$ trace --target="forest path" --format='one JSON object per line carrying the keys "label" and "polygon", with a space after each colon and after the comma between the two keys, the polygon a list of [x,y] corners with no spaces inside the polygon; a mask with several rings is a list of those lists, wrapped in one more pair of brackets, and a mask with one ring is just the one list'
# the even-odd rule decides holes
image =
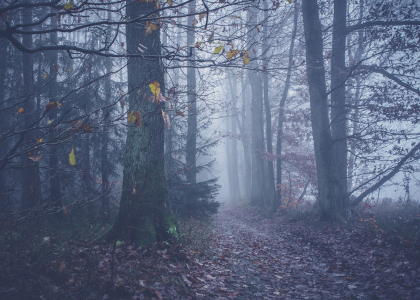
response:
{"label": "forest path", "polygon": [[398,299],[420,299],[419,270],[406,260],[402,253],[390,246],[366,239],[362,235],[343,228],[331,227],[322,229],[312,228],[308,225],[266,219],[242,208],[234,207],[223,207],[213,220],[214,225],[212,250],[214,256],[209,259],[197,259],[191,267],[191,287],[194,291],[196,299]]}

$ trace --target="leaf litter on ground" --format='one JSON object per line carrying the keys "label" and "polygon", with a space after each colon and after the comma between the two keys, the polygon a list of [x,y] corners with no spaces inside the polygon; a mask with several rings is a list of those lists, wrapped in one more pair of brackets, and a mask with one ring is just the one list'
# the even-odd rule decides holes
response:
{"label": "leaf litter on ground", "polygon": [[[44,265],[44,269],[31,267],[30,250],[15,255],[14,259],[26,260],[28,272],[16,274],[9,268],[13,249],[2,249],[0,265],[0,294],[5,299],[205,299],[420,299],[420,274],[419,261],[413,260],[409,254],[420,249],[418,242],[404,243],[389,239],[379,231],[367,230],[368,223],[361,222],[355,227],[332,225],[315,226],[309,221],[294,223],[277,218],[267,219],[245,208],[223,207],[213,219],[213,228],[210,234],[210,248],[205,252],[177,244],[156,243],[148,247],[137,247],[123,241],[117,247],[109,243],[89,243],[69,246],[67,255],[50,261]],[[54,246],[45,238],[43,246]]]}

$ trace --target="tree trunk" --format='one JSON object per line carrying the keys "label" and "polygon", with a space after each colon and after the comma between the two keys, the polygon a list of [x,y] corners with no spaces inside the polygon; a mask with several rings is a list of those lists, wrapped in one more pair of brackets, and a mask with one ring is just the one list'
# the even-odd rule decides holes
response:
{"label": "tree trunk", "polygon": [[276,211],[281,204],[282,206],[282,157],[281,159],[282,151],[282,144],[283,124],[284,110],[285,106],[290,85],[291,74],[292,70],[293,59],[294,45],[296,34],[297,29],[298,11],[297,4],[295,0],[294,23],[292,33],[288,56],[288,67],[286,75],[285,83],[280,103],[278,123],[277,140],[276,152],[277,156],[276,164],[277,170],[277,188],[277,198],[273,210]]}
{"label": "tree trunk", "polygon": [[242,139],[241,139],[244,151],[244,163],[245,167],[244,182],[244,190],[246,198],[250,200],[251,193],[252,179],[252,173],[251,150],[250,136],[251,128],[251,117],[250,119],[251,113],[250,104],[247,91],[248,89],[245,78],[246,75],[242,75],[241,78],[242,95],[243,111],[242,126],[240,126]]}
{"label": "tree trunk", "polygon": [[105,80],[105,95],[102,112],[103,114],[103,125],[101,135],[101,201],[101,217],[103,221],[107,220],[110,216],[110,209],[109,196],[110,191],[109,176],[109,172],[108,168],[109,166],[108,151],[109,139],[108,126],[108,122],[110,110],[107,106],[111,104],[111,75],[109,75],[112,69],[112,63],[111,59],[107,58],[105,60],[106,74],[109,74]]}
{"label": "tree trunk", "polygon": [[[186,172],[187,181],[192,184],[196,183],[196,148],[197,126],[197,113],[196,84],[195,63],[190,60],[195,60],[195,47],[191,46],[192,55],[190,59],[187,63],[187,75],[188,113],[187,121],[188,123],[186,147],[186,156],[187,174]],[[188,22],[187,27],[189,27],[187,34],[187,45],[195,44],[195,31],[192,25],[193,23],[194,15],[190,15],[188,18]],[[188,13],[190,14],[195,12],[196,4],[195,0],[188,4]]]}
{"label": "tree trunk", "polygon": [[[6,91],[5,87],[6,83],[6,75],[7,69],[5,63],[1,63],[0,66],[0,128],[6,130],[7,120],[7,116],[5,112],[6,106]],[[0,61],[5,62],[7,58],[7,51],[8,41],[2,37],[0,40]],[[0,160],[5,159],[7,154],[8,146],[8,141],[5,139],[0,141]],[[7,191],[7,176],[6,171],[0,170],[0,191]],[[0,212],[4,212],[8,206],[8,202],[5,195],[0,200]],[[4,163],[2,162],[0,166]]]}
{"label": "tree trunk", "polygon": [[[263,107],[262,102],[263,102],[261,84],[258,73],[254,70],[257,66],[256,61],[251,58],[250,67],[248,71],[248,79],[251,86],[251,108],[252,130],[252,134],[251,138],[252,142],[252,173],[251,196],[250,205],[264,205],[264,178],[263,161],[261,155],[264,149],[263,144],[263,124],[262,111]],[[248,44],[248,50],[250,54],[257,51],[255,43],[256,39],[255,37],[257,33],[256,28],[258,14],[255,8],[251,7],[248,11],[247,18],[249,31]]]}
{"label": "tree trunk", "polygon": [[337,205],[337,200],[341,196],[340,181],[333,158],[333,145],[329,123],[324,65],[323,60],[323,44],[321,26],[319,18],[317,2],[312,0],[303,0],[302,5],[303,17],[305,34],[307,73],[309,89],[311,116],[315,155],[317,171],[319,204],[321,220],[330,221],[340,217],[339,205]]}
{"label": "tree trunk", "polygon": [[345,196],[347,192],[347,127],[346,94],[345,86],[346,74],[345,56],[346,38],[346,22],[347,0],[334,0],[334,13],[333,24],[332,47],[331,70],[331,128],[334,152],[333,154],[341,184],[340,188],[342,192],[338,205],[342,205],[339,209],[343,212],[348,206],[348,200]]}
{"label": "tree trunk", "polygon": [[233,203],[239,202],[240,198],[239,176],[238,169],[238,163],[237,134],[237,118],[236,120],[237,112],[237,92],[236,77],[232,75],[233,79],[229,75],[228,79],[230,87],[232,99],[232,106],[230,115],[231,129],[231,147],[229,155],[230,157],[230,163],[232,180],[231,185],[231,190],[233,191],[231,199]]}
{"label": "tree trunk", "polygon": [[[60,179],[59,156],[59,148],[54,141],[57,136],[57,132],[58,128],[52,128],[50,134],[49,139],[53,142],[49,147],[49,165],[50,187],[50,203],[51,207],[58,209],[62,208],[63,204],[62,205],[61,183]],[[51,57],[50,66],[50,73],[53,77],[53,79],[49,86],[48,93],[49,98],[49,102],[53,102],[57,106],[58,94],[57,80],[58,72],[54,71],[54,66],[58,66],[58,53],[59,52],[55,51],[50,52]],[[58,122],[58,107],[54,107],[49,113],[48,118],[54,122]],[[58,39],[57,32],[52,32],[50,35],[52,45],[58,45]],[[57,25],[57,18],[51,18],[51,24],[54,29]]]}
{"label": "tree trunk", "polygon": [[[129,95],[129,111],[138,111],[143,119],[141,126],[129,123],[124,160],[123,182],[122,195],[119,213],[113,225],[103,238],[109,240],[123,239],[135,242],[139,245],[144,245],[173,236],[177,230],[174,216],[170,212],[170,204],[168,203],[165,179],[164,158],[164,125],[162,114],[163,105],[148,100],[151,94],[149,84],[153,81],[160,82],[162,91],[164,88],[162,62],[158,59],[145,60],[140,58],[128,58],[128,90],[132,91]],[[127,24],[127,52],[132,53],[137,53],[139,43],[146,47],[144,55],[161,54],[160,35],[159,30],[155,30],[146,35],[146,22]],[[140,2],[132,0],[128,0],[126,10],[128,19],[134,19],[141,15],[155,11],[153,2]]]}
{"label": "tree trunk", "polygon": [[[36,132],[31,128],[36,125],[35,121],[38,117],[36,114],[36,101],[34,93],[33,55],[28,53],[23,53],[23,88],[25,100],[24,101],[24,126],[26,131],[24,134],[24,144],[28,145],[29,147],[34,145],[37,139]],[[22,162],[25,166],[22,172],[22,199],[21,208],[26,209],[34,207],[42,203],[41,183],[39,169],[39,163],[29,159],[27,154],[27,156],[22,157]],[[29,8],[22,11],[24,24],[30,24],[32,21],[32,12]],[[29,35],[23,35],[23,47],[32,48],[33,44],[32,35],[28,34]]]}
{"label": "tree trunk", "polygon": [[[271,111],[269,100],[269,82],[268,71],[263,72],[263,86],[264,102],[266,118],[266,123],[265,121],[266,129],[266,136],[267,152],[271,155],[273,154],[272,139]],[[265,196],[266,204],[273,206],[275,202],[276,195],[275,186],[274,171],[273,160],[266,160],[264,169],[265,173]],[[267,39],[267,26],[268,12],[267,1],[264,1],[264,15],[263,38],[262,57],[264,66],[264,70],[268,68],[268,64],[267,55],[269,41]]]}

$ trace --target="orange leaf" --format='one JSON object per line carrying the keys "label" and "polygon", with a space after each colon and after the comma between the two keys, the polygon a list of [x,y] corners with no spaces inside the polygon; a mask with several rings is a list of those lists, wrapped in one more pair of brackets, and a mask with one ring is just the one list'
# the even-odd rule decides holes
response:
{"label": "orange leaf", "polygon": [[23,114],[24,113],[24,109],[23,108],[19,108],[18,111],[19,114]]}
{"label": "orange leaf", "polygon": [[184,113],[178,110],[176,111],[176,115],[181,115],[179,116],[185,117]]}
{"label": "orange leaf", "polygon": [[56,65],[54,63],[53,68],[56,72],[58,72],[58,69]]}
{"label": "orange leaf", "polygon": [[146,31],[146,35],[150,33],[154,30],[157,30],[159,28],[158,25],[152,23],[148,21],[147,20]]}
{"label": "orange leaf", "polygon": [[54,102],[50,102],[47,106],[46,104],[46,108],[45,112],[49,112],[51,110],[55,107],[55,103]]}
{"label": "orange leaf", "polygon": [[137,119],[136,123],[136,127],[139,128],[142,126],[142,119],[141,114],[137,111],[135,111],[136,117],[136,121]]}
{"label": "orange leaf", "polygon": [[231,49],[233,50],[229,50],[227,54],[227,59],[231,59],[235,57],[236,57],[239,52],[239,50],[235,50]]}

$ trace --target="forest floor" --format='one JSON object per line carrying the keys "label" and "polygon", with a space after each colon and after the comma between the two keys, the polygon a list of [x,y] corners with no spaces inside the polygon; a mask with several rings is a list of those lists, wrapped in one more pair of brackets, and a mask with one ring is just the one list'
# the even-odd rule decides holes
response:
{"label": "forest floor", "polygon": [[[196,226],[190,227],[207,240],[207,251],[203,252],[190,246],[155,244],[148,247],[135,247],[130,243],[119,242],[117,246],[105,243],[69,245],[61,250],[51,242],[41,244],[44,250],[53,249],[54,253],[41,264],[40,260],[30,248],[21,252],[11,249],[0,249],[0,299],[210,299],[214,300],[231,299],[420,299],[420,246],[418,241],[388,236],[372,219],[362,219],[342,225],[321,224],[307,218],[298,222],[291,222],[278,217],[271,219],[263,217],[255,211],[240,207],[223,206],[213,220],[212,228],[203,230]],[[13,262],[23,265],[19,272],[13,269]]]}
{"label": "forest floor", "polygon": [[195,291],[195,297],[202,299],[420,299],[420,270],[418,261],[408,260],[407,256],[420,247],[406,240],[387,239],[380,230],[366,230],[365,226],[373,226],[365,222],[358,228],[331,226],[316,226],[312,223],[292,223],[274,219],[267,219],[241,208],[225,207],[214,219],[213,259],[196,260],[190,275],[200,280],[191,286]]}

